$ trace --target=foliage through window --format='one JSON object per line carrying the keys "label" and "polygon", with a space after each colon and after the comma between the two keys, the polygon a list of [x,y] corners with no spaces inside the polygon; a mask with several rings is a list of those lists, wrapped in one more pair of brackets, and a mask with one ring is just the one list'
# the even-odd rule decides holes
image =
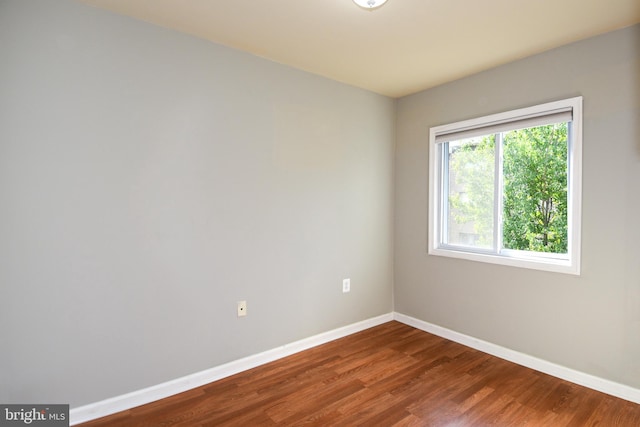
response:
{"label": "foliage through window", "polygon": [[433,254],[532,268],[579,274],[580,213],[581,97],[566,100],[433,128],[430,137],[430,217],[429,252]]}

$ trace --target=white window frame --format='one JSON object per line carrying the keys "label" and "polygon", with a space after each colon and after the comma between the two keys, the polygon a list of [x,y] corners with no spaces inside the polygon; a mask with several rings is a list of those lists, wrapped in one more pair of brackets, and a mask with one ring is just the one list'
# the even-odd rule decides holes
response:
{"label": "white window frame", "polygon": [[[517,267],[580,275],[581,243],[582,165],[582,96],[562,100],[439,126],[430,128],[429,145],[429,218],[428,251],[430,255],[442,256]],[[572,118],[568,134],[568,212],[568,256],[502,249],[490,251],[444,244],[444,227],[446,222],[443,218],[445,198],[443,173],[445,169],[442,151],[443,142],[447,141],[446,135],[456,134],[456,139],[461,139],[460,135],[483,135],[513,129],[513,123],[535,123],[531,126],[540,126],[546,124],[545,119],[555,114],[560,114],[569,111]]]}

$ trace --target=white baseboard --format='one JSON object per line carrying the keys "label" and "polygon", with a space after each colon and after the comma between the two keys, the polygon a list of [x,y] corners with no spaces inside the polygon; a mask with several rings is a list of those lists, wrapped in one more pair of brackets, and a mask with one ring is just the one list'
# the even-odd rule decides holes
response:
{"label": "white baseboard", "polygon": [[70,425],[75,425],[122,411],[174,395],[299,352],[372,327],[394,320],[492,355],[582,386],[633,402],[640,404],[640,389],[635,388],[578,371],[494,344],[430,323],[399,313],[390,313],[323,333],[270,350],[180,378],[91,404],[70,409]]}
{"label": "white baseboard", "polygon": [[334,340],[393,320],[393,312],[362,321],[304,339],[270,350],[170,381],[98,402],[75,408],[70,409],[70,425],[75,425],[126,410],[183,392],[267,363]]}
{"label": "white baseboard", "polygon": [[633,402],[640,404],[640,389],[635,388],[575,370],[494,344],[436,325],[398,313],[394,313],[394,320],[475,349],[512,362],[591,389]]}

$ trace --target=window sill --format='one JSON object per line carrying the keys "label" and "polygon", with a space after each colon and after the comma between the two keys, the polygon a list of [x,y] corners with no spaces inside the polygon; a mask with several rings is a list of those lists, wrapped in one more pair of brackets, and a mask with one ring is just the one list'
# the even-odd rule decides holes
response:
{"label": "window sill", "polygon": [[522,258],[503,255],[498,255],[491,253],[480,253],[457,250],[449,248],[445,249],[441,248],[430,248],[428,252],[430,255],[447,257],[492,264],[552,272],[575,275],[580,275],[580,269],[578,264],[565,259],[559,259],[535,257]]}

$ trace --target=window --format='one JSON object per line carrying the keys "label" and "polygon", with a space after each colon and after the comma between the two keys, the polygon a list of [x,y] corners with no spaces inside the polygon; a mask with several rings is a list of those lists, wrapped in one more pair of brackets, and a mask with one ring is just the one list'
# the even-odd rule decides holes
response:
{"label": "window", "polygon": [[580,262],[581,176],[581,131],[582,97],[570,99],[430,128],[430,177],[429,254],[528,268],[574,274],[579,274]]}

